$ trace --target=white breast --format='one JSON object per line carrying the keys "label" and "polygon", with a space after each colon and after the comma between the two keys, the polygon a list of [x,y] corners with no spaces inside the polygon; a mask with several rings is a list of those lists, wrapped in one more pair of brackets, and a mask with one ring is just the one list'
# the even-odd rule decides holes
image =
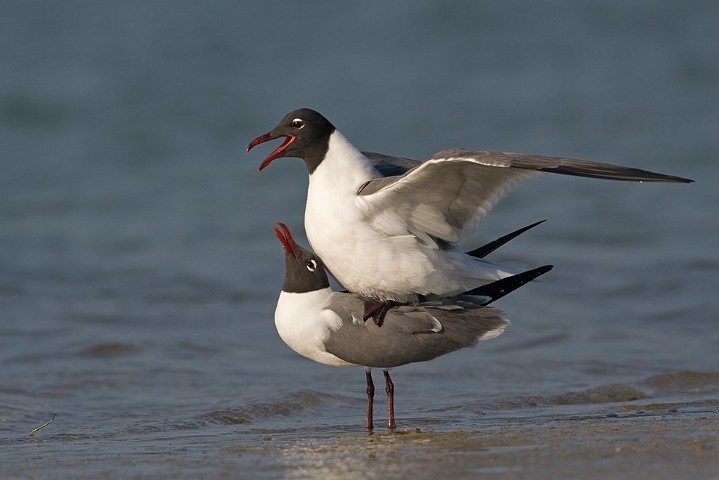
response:
{"label": "white breast", "polygon": [[376,277],[387,277],[382,270],[396,262],[392,249],[388,249],[386,243],[393,240],[383,233],[375,230],[366,222],[363,201],[355,193],[360,186],[369,180],[380,176],[366,157],[346,140],[339,132],[335,131],[330,138],[327,156],[310,176],[305,215],[305,228],[308,239],[314,250],[322,259],[339,282],[354,292],[371,296],[374,290],[392,290],[392,285],[384,286]]}
{"label": "white breast", "polygon": [[275,313],[275,322],[278,333],[284,342],[292,349],[299,354],[314,361],[331,366],[342,367],[356,366],[341,359],[327,352],[324,345],[329,336],[342,325],[342,320],[333,312],[324,308],[325,303],[331,293],[331,288],[315,291],[316,292],[298,293],[281,292]]}

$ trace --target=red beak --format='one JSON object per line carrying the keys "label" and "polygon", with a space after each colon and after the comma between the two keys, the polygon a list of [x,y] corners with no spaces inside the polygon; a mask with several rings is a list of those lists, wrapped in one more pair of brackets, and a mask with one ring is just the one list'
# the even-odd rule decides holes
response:
{"label": "red beak", "polygon": [[[296,137],[291,135],[285,135],[285,141],[276,149],[263,161],[258,170],[261,171],[270,164],[273,160],[282,156],[287,146],[294,141]],[[247,153],[257,145],[273,140],[280,137],[271,135],[271,131],[266,134],[259,136],[252,140],[247,148]]]}
{"label": "red beak", "polygon": [[278,226],[283,230],[281,231],[277,227],[273,227],[273,231],[278,238],[282,244],[285,251],[297,259],[297,254],[294,247],[295,242],[289,229],[284,223],[278,222]]}

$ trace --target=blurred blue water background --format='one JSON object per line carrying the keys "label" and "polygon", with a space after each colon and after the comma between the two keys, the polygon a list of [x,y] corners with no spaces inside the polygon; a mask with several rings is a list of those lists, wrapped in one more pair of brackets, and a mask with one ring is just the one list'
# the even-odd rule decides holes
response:
{"label": "blurred blue water background", "polygon": [[[471,350],[396,371],[399,427],[481,428],[483,421],[532,413],[522,398],[556,399],[573,392],[607,387],[612,402],[632,401],[610,385],[632,385],[642,395],[717,402],[718,366],[719,202],[719,5],[715,2],[594,1],[525,3],[456,1],[342,2],[184,2],[6,1],[0,4],[0,438],[0,461],[11,475],[37,460],[74,473],[88,456],[101,459],[95,473],[109,466],[143,474],[141,454],[160,453],[198,459],[223,442],[259,444],[263,432],[286,432],[288,428],[362,429],[364,385],[362,371],[331,369],[299,358],[278,339],[272,317],[283,274],[281,249],[270,228],[284,220],[302,240],[306,169],[300,160],[279,160],[260,175],[256,169],[271,147],[243,154],[249,140],[273,127],[286,112],[305,105],[321,111],[361,149],[421,159],[448,147],[554,154],[622,164],[693,178],[693,185],[646,185],[546,176],[523,185],[503,200],[483,225],[472,246],[543,218],[550,220],[506,247],[493,258],[557,266],[543,281],[523,288],[498,304],[514,322],[504,336]],[[27,433],[54,412],[58,419],[42,432],[45,444],[27,438]],[[568,408],[580,415],[602,408],[589,401]]]}

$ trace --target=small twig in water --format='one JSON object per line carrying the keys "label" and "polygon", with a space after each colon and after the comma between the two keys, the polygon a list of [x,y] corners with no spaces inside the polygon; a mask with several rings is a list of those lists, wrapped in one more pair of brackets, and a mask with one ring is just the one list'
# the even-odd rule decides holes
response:
{"label": "small twig in water", "polygon": [[35,433],[51,424],[54,420],[56,416],[56,412],[53,412],[52,418],[48,421],[37,427],[31,431],[28,435],[29,436],[33,436]]}

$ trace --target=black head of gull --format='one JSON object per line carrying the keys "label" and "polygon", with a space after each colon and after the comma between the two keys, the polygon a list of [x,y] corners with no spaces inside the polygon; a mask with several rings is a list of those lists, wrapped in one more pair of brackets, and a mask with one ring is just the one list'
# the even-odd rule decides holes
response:
{"label": "black head of gull", "polygon": [[304,159],[311,174],[323,159],[328,149],[330,136],[335,131],[335,127],[321,114],[309,108],[301,108],[288,113],[271,131],[252,140],[247,148],[247,152],[258,145],[284,136],[284,142],[270,154],[262,163],[259,168],[260,172],[274,160],[281,157],[295,157]]}
{"label": "black head of gull", "polygon": [[306,293],[327,288],[330,286],[324,265],[319,257],[298,245],[295,241],[288,227],[282,223],[278,223],[279,228],[273,227],[274,232],[282,244],[285,254],[285,275],[282,290],[288,293]]}

